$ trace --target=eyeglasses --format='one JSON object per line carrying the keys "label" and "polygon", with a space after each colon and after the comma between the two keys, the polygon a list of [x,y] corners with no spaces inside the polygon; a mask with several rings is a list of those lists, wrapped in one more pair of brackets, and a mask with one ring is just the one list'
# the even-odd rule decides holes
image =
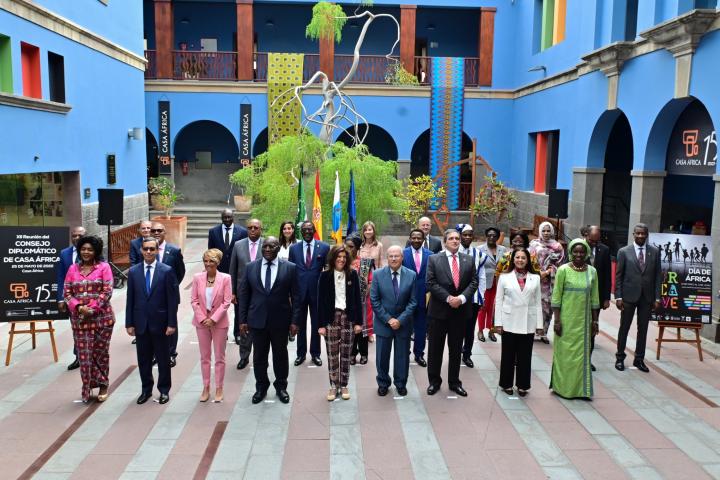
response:
{"label": "eyeglasses", "polygon": [[142,250],[147,252],[156,251],[156,247],[142,247]]}
{"label": "eyeglasses", "polygon": [[164,229],[151,229],[150,232],[153,233],[160,233],[164,232]]}

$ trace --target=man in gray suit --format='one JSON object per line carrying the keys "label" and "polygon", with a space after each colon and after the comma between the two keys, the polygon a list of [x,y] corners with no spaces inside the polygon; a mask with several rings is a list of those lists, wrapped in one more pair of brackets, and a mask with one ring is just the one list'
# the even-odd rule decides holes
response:
{"label": "man in gray suit", "polygon": [[252,348],[252,341],[249,334],[241,332],[238,311],[238,300],[237,296],[245,273],[246,265],[250,262],[260,258],[263,241],[262,234],[262,223],[257,219],[252,218],[247,221],[246,226],[248,232],[248,236],[236,242],[232,251],[230,265],[230,273],[232,282],[233,304],[235,304],[234,335],[236,344],[239,345],[239,349],[240,359],[237,365],[237,369],[244,369],[249,363],[249,359]]}
{"label": "man in gray suit", "polygon": [[662,276],[660,253],[657,248],[648,243],[648,235],[649,231],[647,225],[638,222],[633,229],[634,243],[618,250],[615,283],[615,296],[617,308],[621,311],[621,321],[618,336],[615,368],[620,371],[624,371],[625,350],[627,337],[634,315],[637,310],[637,331],[634,366],[644,372],[650,371],[644,362],[647,333],[651,311],[659,307],[661,290]]}
{"label": "man in gray suit", "polygon": [[[374,330],[377,339],[376,356],[378,395],[383,396],[387,395],[390,384],[394,382],[398,395],[403,396],[407,395],[406,385],[409,369],[410,334],[413,330],[413,317],[417,302],[415,291],[416,272],[403,266],[403,252],[400,246],[393,245],[387,249],[387,261],[388,265],[374,272],[370,295],[372,308],[375,315]],[[394,364],[393,379],[389,375],[390,354],[394,344]]]}

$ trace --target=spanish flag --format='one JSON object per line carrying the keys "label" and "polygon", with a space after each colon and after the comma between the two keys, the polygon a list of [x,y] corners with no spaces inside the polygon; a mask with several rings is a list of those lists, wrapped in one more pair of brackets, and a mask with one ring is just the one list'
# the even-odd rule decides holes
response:
{"label": "spanish flag", "polygon": [[320,197],[320,181],[319,170],[316,174],[314,195],[313,202],[312,217],[312,221],[315,227],[315,233],[314,238],[317,240],[322,240],[322,215]]}

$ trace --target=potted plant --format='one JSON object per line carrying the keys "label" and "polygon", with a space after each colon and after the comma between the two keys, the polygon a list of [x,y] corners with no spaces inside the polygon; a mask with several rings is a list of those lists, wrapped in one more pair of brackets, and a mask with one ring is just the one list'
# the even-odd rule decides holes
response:
{"label": "potted plant", "polygon": [[149,192],[152,188],[154,198],[164,215],[155,216],[150,219],[162,223],[165,227],[166,237],[166,241],[178,245],[181,249],[184,248],[185,239],[187,234],[187,217],[183,216],[173,216],[172,212],[177,202],[182,199],[182,195],[176,191],[175,184],[170,178],[161,176],[149,180]]}
{"label": "potted plant", "polygon": [[149,197],[149,202],[153,209],[159,211],[164,210],[159,200],[160,191],[168,188],[168,184],[172,182],[166,177],[154,177],[148,179],[148,185],[147,185]]}
{"label": "potted plant", "polygon": [[[517,195],[512,191],[501,181],[497,178],[497,174],[494,171],[485,176],[485,182],[479,190],[471,207],[472,212],[497,226],[505,219],[509,220],[512,219],[512,208],[517,207],[518,203]],[[503,234],[501,234],[501,238],[497,239],[500,244],[503,240]]]}

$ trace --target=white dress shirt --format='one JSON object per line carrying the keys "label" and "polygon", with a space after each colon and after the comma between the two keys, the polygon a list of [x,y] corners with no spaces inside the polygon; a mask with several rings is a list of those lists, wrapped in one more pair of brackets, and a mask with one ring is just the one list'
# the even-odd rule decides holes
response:
{"label": "white dress shirt", "polygon": [[635,251],[636,256],[639,260],[640,255],[640,251],[642,248],[643,254],[644,262],[647,262],[647,242],[642,246],[637,245],[634,241],[633,244]]}
{"label": "white dress shirt", "polygon": [[289,244],[286,246],[281,246],[279,251],[278,254],[277,258],[283,260],[288,260],[289,256],[289,249],[292,245],[293,244]]}
{"label": "white dress shirt", "polygon": [[163,262],[166,243],[164,240],[162,243],[158,243],[158,250],[157,261],[162,262]]}
{"label": "white dress shirt", "polygon": [[270,269],[271,279],[270,281],[271,289],[274,284],[277,276],[278,266],[278,262],[277,258],[271,262],[269,262],[263,259],[262,266],[261,276],[263,287],[265,284],[266,279],[268,263],[270,264]]}
{"label": "white dress shirt", "polygon": [[78,254],[77,249],[74,245],[73,247],[72,254],[72,264],[77,263],[77,258]]}
{"label": "white dress shirt", "polygon": [[[444,250],[446,257],[448,261],[449,268],[452,276],[452,268],[453,258],[452,260],[453,254],[448,250]],[[460,274],[460,259],[459,255],[459,251],[454,255],[458,256],[455,258],[457,259],[458,271]],[[461,299],[462,304],[465,304],[467,300],[463,294],[462,294],[457,297]],[[447,303],[447,298],[446,301]]]}
{"label": "white dress shirt", "polygon": [[231,243],[233,238],[234,230],[234,224],[233,224],[229,227],[225,226],[227,225],[222,224],[222,238],[223,242],[224,242],[226,231],[229,235],[229,242]]}
{"label": "white dress shirt", "polygon": [[339,272],[333,269],[333,274],[335,290],[335,308],[338,309],[345,310],[347,306],[346,297],[346,290],[345,273],[342,271]]}
{"label": "white dress shirt", "polygon": [[156,259],[152,264],[148,264],[145,262],[143,262],[143,279],[146,275],[148,265],[149,267],[150,265],[150,283],[152,286],[152,283],[158,260]]}
{"label": "white dress shirt", "polygon": [[210,311],[212,307],[213,294],[214,290],[214,286],[206,286],[205,292],[206,302],[206,307],[207,311]]}

